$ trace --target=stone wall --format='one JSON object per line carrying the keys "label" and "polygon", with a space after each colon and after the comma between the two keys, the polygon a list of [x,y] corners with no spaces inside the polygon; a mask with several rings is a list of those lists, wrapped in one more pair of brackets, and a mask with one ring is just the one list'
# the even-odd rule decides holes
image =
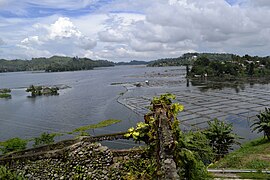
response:
{"label": "stone wall", "polygon": [[158,134],[159,142],[158,140],[157,157],[158,163],[161,174],[159,178],[161,180],[174,180],[179,179],[179,175],[177,173],[177,169],[176,164],[173,157],[174,145],[174,141],[172,132],[169,125],[169,120],[166,115],[166,113],[164,110],[160,109],[156,114],[159,121]]}
{"label": "stone wall", "polygon": [[1,164],[3,164],[11,170],[15,171],[28,179],[32,180],[41,179],[97,179],[95,180],[104,179],[121,179],[126,173],[124,168],[122,167],[121,160],[126,159],[141,158],[141,151],[131,150],[127,150],[113,151],[104,146],[99,143],[94,143],[85,141],[81,141],[61,149],[41,152],[38,153],[41,155],[30,156],[28,155],[18,156],[11,158],[0,159]]}
{"label": "stone wall", "polygon": [[[78,139],[62,141],[54,144],[22,151],[0,156],[0,165],[5,165],[10,169],[19,173],[28,179],[32,180],[37,179],[113,179],[127,179],[130,177],[129,170],[125,163],[130,164],[136,169],[136,164],[133,162],[143,162],[140,160],[147,160],[143,163],[152,162],[143,150],[111,150],[96,141],[123,139],[125,133],[117,133],[115,134],[105,135],[93,137],[83,137]],[[176,165],[173,159],[174,142],[168,119],[165,112],[160,111],[156,118],[159,120],[158,137],[158,147],[156,150],[156,158],[158,166],[159,179],[166,180],[180,179],[177,173]],[[148,164],[143,165],[147,168]],[[141,169],[137,171],[142,171],[145,169]],[[140,172],[135,172],[139,174]]]}

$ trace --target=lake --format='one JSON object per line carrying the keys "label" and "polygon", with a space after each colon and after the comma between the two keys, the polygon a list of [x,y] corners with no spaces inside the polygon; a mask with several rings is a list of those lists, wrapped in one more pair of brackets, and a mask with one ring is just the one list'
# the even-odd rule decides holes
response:
{"label": "lake", "polygon": [[[206,127],[208,121],[216,117],[220,119],[234,124],[234,131],[249,140],[259,136],[255,133],[250,132],[249,125],[254,119],[256,114],[265,107],[269,105],[269,92],[270,86],[267,84],[242,84],[237,87],[209,88],[203,83],[188,82],[185,78],[185,67],[163,67],[159,68],[140,66],[115,66],[117,67],[100,68],[88,71],[46,73],[28,72],[4,73],[0,73],[0,88],[12,88],[12,99],[0,99],[0,141],[6,140],[13,137],[28,138],[37,137],[43,132],[68,132],[85,125],[94,124],[107,119],[119,119],[123,122],[107,127],[88,131],[92,135],[96,135],[124,131],[138,122],[143,120],[143,114],[147,112],[147,107],[152,96],[167,92],[176,93],[177,101],[185,105],[185,111],[179,114],[179,119],[183,121],[181,126],[183,130],[187,130]],[[24,91],[31,84],[36,85],[62,85],[71,87],[59,90],[60,96],[45,96],[33,98],[28,97],[30,94]],[[129,141],[117,141],[112,143],[106,143],[115,147],[127,147],[134,144]],[[140,83],[140,87],[133,85]],[[59,138],[70,138],[67,136]]]}

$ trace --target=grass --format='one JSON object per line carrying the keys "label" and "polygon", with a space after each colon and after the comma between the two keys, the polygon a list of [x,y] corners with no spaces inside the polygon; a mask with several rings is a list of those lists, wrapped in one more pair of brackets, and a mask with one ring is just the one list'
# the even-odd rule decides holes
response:
{"label": "grass", "polygon": [[11,95],[6,93],[0,93],[0,98],[11,98]]}
{"label": "grass", "polygon": [[72,131],[74,132],[80,132],[92,129],[107,127],[108,126],[121,122],[121,120],[111,119],[107,119],[109,120],[105,120],[100,122],[96,124],[89,125],[80,127],[75,129],[75,130]]}
{"label": "grass", "polygon": [[236,174],[240,176],[240,178],[245,179],[260,179],[269,180],[270,178],[270,174],[262,173],[238,173],[240,174]]}
{"label": "grass", "polygon": [[266,139],[261,138],[256,140],[249,142],[245,144],[239,149],[229,154],[223,158],[219,161],[210,166],[210,168],[218,168],[239,169],[254,169],[259,170],[270,169],[270,142]]}

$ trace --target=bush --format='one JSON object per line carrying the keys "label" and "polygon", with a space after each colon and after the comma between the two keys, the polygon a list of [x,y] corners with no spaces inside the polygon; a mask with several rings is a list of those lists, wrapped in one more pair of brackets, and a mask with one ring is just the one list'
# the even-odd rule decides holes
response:
{"label": "bush", "polygon": [[55,134],[43,133],[39,136],[41,137],[34,138],[34,145],[32,146],[36,147],[48,144],[50,144],[54,143],[54,137],[57,135]]}
{"label": "bush", "polygon": [[6,93],[0,93],[0,98],[11,98],[11,95]]}
{"label": "bush", "polygon": [[3,154],[5,154],[9,152],[18,151],[26,149],[27,141],[28,140],[24,140],[19,138],[13,138],[8,140],[4,142],[1,142],[0,145],[0,152],[1,150]]}

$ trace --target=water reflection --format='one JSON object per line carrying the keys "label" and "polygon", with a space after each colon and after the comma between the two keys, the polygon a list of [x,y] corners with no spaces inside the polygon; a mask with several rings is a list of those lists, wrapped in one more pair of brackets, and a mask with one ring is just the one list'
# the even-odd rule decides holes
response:
{"label": "water reflection", "polygon": [[248,86],[253,89],[254,85],[259,84],[264,85],[269,84],[270,80],[270,78],[261,78],[245,79],[230,81],[222,81],[222,79],[216,80],[210,80],[209,78],[207,79],[194,79],[188,80],[187,78],[187,87],[189,87],[189,81],[190,81],[192,86],[196,86],[202,92],[206,92],[210,90],[222,90],[225,88],[227,88],[234,89],[236,93],[238,93],[242,90],[243,91]]}

